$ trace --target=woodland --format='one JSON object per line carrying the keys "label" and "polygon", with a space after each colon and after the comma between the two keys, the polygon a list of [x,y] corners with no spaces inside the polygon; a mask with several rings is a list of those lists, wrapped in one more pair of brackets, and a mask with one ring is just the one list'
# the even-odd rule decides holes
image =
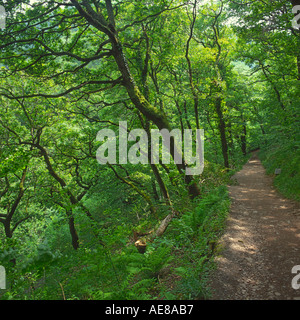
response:
{"label": "woodland", "polygon": [[[257,149],[268,174],[273,175],[276,168],[281,168],[281,174],[274,176],[274,185],[281,195],[300,202],[300,18],[292,8],[300,4],[296,1],[270,0],[188,0],[142,0],[138,1],[116,0],[1,0],[0,5],[6,10],[5,27],[0,30],[0,262],[6,271],[6,290],[0,290],[0,300],[163,300],[210,299],[209,279],[215,267],[214,258],[219,252],[218,240],[224,229],[230,206],[227,184],[235,183],[231,178],[249,158],[252,151]],[[185,175],[188,163],[133,163],[99,164],[95,156],[102,142],[96,139],[99,130],[110,129],[118,135],[119,121],[127,122],[127,130],[142,129],[149,134],[152,129],[204,130],[204,169],[200,175]],[[175,158],[176,140],[170,136],[170,157]],[[130,147],[136,141],[128,141]]]}

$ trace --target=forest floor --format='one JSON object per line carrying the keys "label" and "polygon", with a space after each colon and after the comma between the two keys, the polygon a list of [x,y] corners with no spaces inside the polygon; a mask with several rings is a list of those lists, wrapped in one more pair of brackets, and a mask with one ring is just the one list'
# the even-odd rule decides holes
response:
{"label": "forest floor", "polygon": [[229,186],[230,196],[232,200],[232,204],[225,231],[220,240],[219,246],[221,250],[215,260],[217,266],[211,281],[212,300],[300,300],[300,290],[293,289],[291,283],[296,274],[292,274],[291,269],[296,265],[300,265],[300,204],[284,198],[272,187],[272,177],[266,175],[265,170],[257,156],[257,152],[254,152],[251,158],[242,170],[233,177],[237,184]]}

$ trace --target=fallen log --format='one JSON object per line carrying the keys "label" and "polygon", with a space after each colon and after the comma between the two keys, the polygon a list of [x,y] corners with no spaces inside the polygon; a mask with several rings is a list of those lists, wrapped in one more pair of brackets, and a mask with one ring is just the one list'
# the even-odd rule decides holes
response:
{"label": "fallen log", "polygon": [[[147,242],[151,242],[156,238],[161,236],[166,230],[168,226],[176,214],[173,210],[172,213],[168,214],[161,222],[156,229],[152,230],[149,232],[142,234],[139,233],[134,231],[135,243],[136,248],[138,249],[139,253],[145,253],[146,251],[147,246]],[[145,236],[137,240],[137,236],[141,236],[143,235]]]}

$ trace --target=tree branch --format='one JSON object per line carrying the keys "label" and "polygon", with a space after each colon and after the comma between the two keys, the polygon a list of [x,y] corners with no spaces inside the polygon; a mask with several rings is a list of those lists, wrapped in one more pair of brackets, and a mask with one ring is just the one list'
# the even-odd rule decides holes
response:
{"label": "tree branch", "polygon": [[[117,78],[119,79],[113,80],[106,80],[100,81],[95,80],[87,81],[77,86],[69,88],[69,89],[64,92],[57,94],[42,94],[42,93],[26,95],[16,96],[11,96],[3,92],[0,92],[0,95],[12,100],[16,99],[31,98],[39,97],[50,98],[57,98],[62,97],[72,92],[82,88],[88,85],[103,84],[111,84],[114,86],[118,84],[122,83],[122,77]],[[8,91],[6,90],[8,89],[1,87],[0,87],[0,89]]]}

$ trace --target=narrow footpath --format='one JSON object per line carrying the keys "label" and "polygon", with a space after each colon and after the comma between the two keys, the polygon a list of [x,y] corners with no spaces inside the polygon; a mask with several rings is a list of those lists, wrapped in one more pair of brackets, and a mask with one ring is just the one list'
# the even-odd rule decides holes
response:
{"label": "narrow footpath", "polygon": [[229,187],[232,204],[225,232],[220,241],[221,250],[216,260],[217,268],[212,279],[211,287],[213,292],[212,300],[300,300],[300,289],[296,290],[292,288],[292,279],[297,275],[292,273],[292,268],[296,265],[300,265],[300,204],[284,198],[277,193],[272,184],[272,178],[266,175],[265,170],[257,156],[254,152],[252,157],[244,167],[233,178],[237,180],[237,184]]}

